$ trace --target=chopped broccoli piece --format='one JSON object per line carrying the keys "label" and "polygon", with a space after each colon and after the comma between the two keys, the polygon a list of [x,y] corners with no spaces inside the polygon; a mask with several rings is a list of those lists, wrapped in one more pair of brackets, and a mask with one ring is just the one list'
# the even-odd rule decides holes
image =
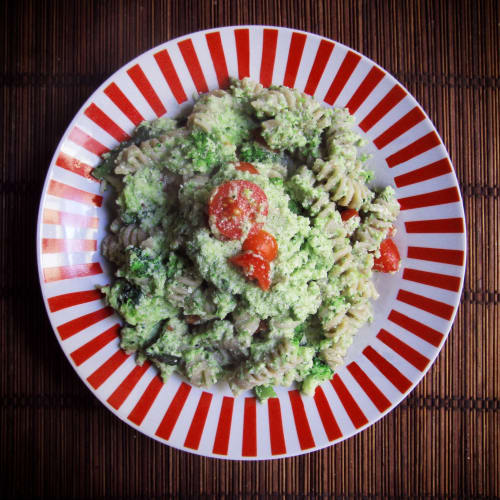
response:
{"label": "chopped broccoli piece", "polygon": [[315,357],[313,360],[313,365],[302,383],[301,392],[309,396],[313,396],[316,388],[319,385],[324,381],[332,379],[333,374],[333,370],[319,358]]}
{"label": "chopped broccoli piece", "polygon": [[293,340],[299,343],[299,344],[303,341],[305,333],[306,328],[306,324],[302,323],[295,328],[294,333]]}
{"label": "chopped broccoli piece", "polygon": [[271,386],[261,385],[256,387],[255,386],[254,391],[257,397],[261,403],[265,401],[270,398],[274,398],[277,397],[273,387]]}
{"label": "chopped broccoli piece", "polygon": [[283,186],[284,184],[284,182],[282,178],[278,177],[272,177],[270,178],[269,179],[270,183],[277,186]]}
{"label": "chopped broccoli piece", "polygon": [[239,152],[239,159],[246,162],[271,163],[279,162],[279,155],[270,151],[259,145],[255,141],[242,144]]}
{"label": "chopped broccoli piece", "polygon": [[168,279],[169,279],[176,275],[176,273],[184,267],[183,263],[179,257],[173,252],[171,252],[168,257],[168,259],[166,263],[166,275]]}
{"label": "chopped broccoli piece", "polygon": [[155,256],[152,250],[147,248],[131,247],[126,248],[126,263],[124,267],[118,270],[117,276],[126,278],[141,289],[145,293],[162,294],[167,276],[167,272],[161,261],[160,257]]}

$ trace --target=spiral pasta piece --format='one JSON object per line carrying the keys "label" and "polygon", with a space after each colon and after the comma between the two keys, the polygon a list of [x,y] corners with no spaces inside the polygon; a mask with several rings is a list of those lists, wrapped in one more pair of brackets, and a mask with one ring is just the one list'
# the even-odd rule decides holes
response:
{"label": "spiral pasta piece", "polygon": [[347,175],[345,168],[338,160],[332,160],[325,162],[318,158],[313,164],[312,169],[316,176],[317,182],[325,192],[329,193],[330,200],[335,202],[340,206],[358,210],[371,199],[372,193],[366,184],[362,181]]}
{"label": "spiral pasta piece", "polygon": [[254,99],[266,90],[261,83],[247,77],[240,80],[232,80],[232,83],[230,89],[233,95],[237,97],[243,97],[247,99]]}
{"label": "spiral pasta piece", "polygon": [[137,145],[133,144],[123,149],[118,155],[115,161],[116,166],[114,170],[114,174],[122,175],[133,174],[143,167],[153,167],[159,165],[164,161],[166,153],[170,150],[175,139],[189,134],[189,130],[185,128],[180,128],[165,133],[157,137],[146,140]]}
{"label": "spiral pasta piece", "polygon": [[351,306],[336,328],[328,332],[324,332],[326,337],[332,339],[331,345],[324,347],[320,350],[320,357],[334,370],[343,364],[348,348],[352,344],[354,337],[357,332],[366,322],[371,320],[372,316],[371,306],[368,301],[362,301]]}
{"label": "spiral pasta piece", "polygon": [[142,242],[148,238],[148,234],[139,227],[133,224],[129,224],[131,225],[126,225],[120,228],[118,234],[120,242],[124,248],[131,245],[134,246],[139,246]]}
{"label": "spiral pasta piece", "polygon": [[382,241],[387,237],[387,235],[399,213],[400,209],[399,203],[394,197],[394,191],[391,187],[387,187],[381,192],[369,206],[367,210],[367,215],[353,235],[356,251],[374,252],[378,250]]}
{"label": "spiral pasta piece", "polygon": [[234,324],[235,330],[240,333],[252,334],[256,332],[259,327],[260,323],[260,318],[246,309],[241,307],[232,312],[232,316]]}
{"label": "spiral pasta piece", "polygon": [[288,339],[282,339],[278,344],[273,352],[261,363],[255,364],[251,362],[247,362],[243,364],[229,381],[230,388],[235,396],[244,391],[251,389],[256,386],[273,384],[279,385],[287,381],[285,375],[290,374],[301,362],[299,354],[299,348]]}
{"label": "spiral pasta piece", "polygon": [[251,101],[251,105],[257,117],[264,120],[261,124],[261,134],[270,148],[277,150],[287,150],[301,157],[308,158],[315,158],[320,155],[321,133],[332,124],[332,110],[322,106],[310,96],[297,90],[282,86],[276,86],[261,94]]}
{"label": "spiral pasta piece", "polygon": [[217,127],[217,120],[218,114],[213,111],[222,107],[231,107],[233,103],[233,99],[229,93],[221,89],[215,89],[201,96],[194,106],[192,112],[189,116],[187,123],[189,128],[197,128],[206,132],[209,133],[213,132]]}
{"label": "spiral pasta piece", "polygon": [[117,236],[112,234],[108,234],[103,240],[101,244],[101,252],[104,257],[110,261],[118,265],[122,265],[125,260],[124,258],[123,247]]}
{"label": "spiral pasta piece", "polygon": [[192,272],[184,272],[181,276],[177,277],[174,281],[166,286],[166,297],[174,306],[182,306],[187,297],[193,293],[201,284],[203,280],[201,277]]}

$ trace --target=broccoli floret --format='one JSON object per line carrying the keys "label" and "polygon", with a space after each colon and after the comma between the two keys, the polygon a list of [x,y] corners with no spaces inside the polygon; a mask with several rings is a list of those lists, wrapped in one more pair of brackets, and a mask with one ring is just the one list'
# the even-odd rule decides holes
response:
{"label": "broccoli floret", "polygon": [[115,167],[115,161],[118,155],[122,150],[131,145],[134,141],[131,139],[121,143],[114,149],[110,151],[105,153],[101,156],[102,162],[96,167],[92,170],[91,175],[99,180],[103,180],[107,176],[112,173]]}
{"label": "broccoli floret", "polygon": [[175,276],[179,270],[181,270],[184,266],[182,260],[173,252],[172,252],[168,255],[168,259],[166,263],[166,277],[169,279]]}
{"label": "broccoli floret", "polygon": [[143,293],[140,288],[135,286],[123,279],[119,279],[114,282],[112,286],[106,286],[101,288],[108,304],[119,312],[126,322],[131,325],[136,325],[140,323],[147,323],[151,324],[170,317],[174,317],[179,311],[163,297],[159,296],[150,296]]}
{"label": "broccoli floret", "polygon": [[274,398],[277,397],[273,387],[271,386],[261,385],[256,387],[255,386],[254,391],[257,397],[261,403],[265,401],[270,398]]}
{"label": "broccoli floret", "polygon": [[151,343],[156,337],[160,330],[161,322],[150,324],[147,323],[134,326],[127,325],[122,328],[120,334],[121,338],[120,345],[127,353],[131,353],[143,348]]}
{"label": "broccoli floret", "polygon": [[242,144],[239,153],[239,158],[240,160],[252,163],[252,162],[265,163],[275,163],[279,162],[280,156],[264,148],[259,145],[255,141]]}
{"label": "broccoli floret", "polygon": [[158,137],[168,131],[172,130],[176,128],[177,124],[176,120],[168,118],[163,117],[150,121],[144,121],[140,123],[134,131],[132,139],[136,144],[154,137]]}
{"label": "broccoli floret", "polygon": [[295,328],[294,333],[293,340],[300,344],[303,341],[305,333],[306,328],[306,324],[302,323]]}
{"label": "broccoli floret", "polygon": [[124,267],[118,270],[117,277],[124,277],[137,286],[145,293],[150,294],[162,294],[167,276],[167,272],[161,261],[160,257],[154,255],[153,251],[148,248],[144,249],[137,247],[129,247],[126,251],[126,263]]}
{"label": "broccoli floret", "polygon": [[302,383],[301,392],[309,396],[313,396],[316,388],[319,385],[324,381],[332,379],[333,374],[333,370],[319,358],[315,357],[313,360],[313,365]]}

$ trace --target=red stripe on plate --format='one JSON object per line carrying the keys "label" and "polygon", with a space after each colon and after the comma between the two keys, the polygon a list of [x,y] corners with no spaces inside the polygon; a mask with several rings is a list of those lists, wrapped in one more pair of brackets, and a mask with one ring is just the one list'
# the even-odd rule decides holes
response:
{"label": "red stripe on plate", "polygon": [[359,124],[360,127],[365,133],[370,129],[403,99],[406,95],[406,91],[399,85],[395,85],[380,101],[365,117]]}
{"label": "red stripe on plate", "polygon": [[104,363],[87,378],[87,380],[94,389],[98,389],[115,371],[130,357],[123,350],[119,349]]}
{"label": "red stripe on plate", "polygon": [[78,367],[80,365],[94,355],[103,348],[118,337],[118,334],[120,327],[119,323],[111,327],[82,346],[71,353],[70,356]]}
{"label": "red stripe on plate", "polygon": [[464,252],[460,250],[419,247],[409,246],[406,257],[415,259],[429,261],[461,266],[464,264]]}
{"label": "red stripe on plate", "polygon": [[351,51],[348,51],[331,85],[324,98],[325,102],[331,105],[333,105],[355,69],[361,58],[361,56]]}
{"label": "red stripe on plate", "polygon": [[237,56],[238,64],[238,72],[239,80],[250,76],[250,68],[249,70],[250,62],[249,33],[249,29],[235,29],[234,32]]}
{"label": "red stripe on plate", "polygon": [[188,432],[184,444],[185,447],[197,450],[202,436],[208,413],[212,399],[212,394],[203,391],[200,397],[197,408],[194,415]]}
{"label": "red stripe on plate", "polygon": [[232,397],[224,396],[221,407],[216,434],[214,441],[213,450],[212,450],[214,454],[227,455],[229,442],[232,418],[234,403],[234,398]]}
{"label": "red stripe on plate", "polygon": [[63,266],[49,267],[43,269],[44,280],[46,283],[69,279],[84,277],[103,273],[100,263],[94,262],[92,263]]}
{"label": "red stripe on plate", "polygon": [[439,138],[435,132],[431,132],[393,154],[386,158],[386,162],[390,168],[394,167],[411,159],[441,144]]}
{"label": "red stripe on plate", "polygon": [[450,320],[453,314],[454,307],[448,304],[404,290],[399,290],[397,297],[398,300],[405,303],[447,320]]}
{"label": "red stripe on plate", "polygon": [[187,97],[178,76],[167,50],[165,49],[153,55],[172,93],[179,104],[187,101]]}
{"label": "red stripe on plate", "polygon": [[253,396],[249,398],[245,398],[243,427],[242,446],[242,456],[251,457],[256,457],[257,455],[256,417],[256,400]]}
{"label": "red stripe on plate", "polygon": [[49,309],[52,313],[66,308],[100,299],[102,295],[100,291],[96,289],[84,291],[75,292],[64,294],[48,298],[47,302],[48,302]]}
{"label": "red stripe on plate", "polygon": [[377,338],[397,353],[416,368],[422,372],[430,362],[428,358],[393,335],[382,328],[377,335]]}
{"label": "red stripe on plate", "polygon": [[380,69],[374,66],[371,69],[350,99],[346,106],[351,114],[354,114],[369,95],[382,79],[384,76],[384,72]]}
{"label": "red stripe on plate", "polygon": [[313,448],[315,446],[315,442],[313,438],[304,406],[302,398],[298,390],[293,390],[288,392],[292,408],[296,430],[300,445],[302,450]]}
{"label": "red stripe on plate", "polygon": [[307,37],[306,34],[294,32],[292,35],[288,55],[287,65],[285,71],[283,85],[292,88],[294,87],[298,71]]}
{"label": "red stripe on plate", "polygon": [[226,88],[229,83],[229,79],[225,56],[220,34],[219,32],[213,32],[205,35],[218,81],[220,88]]}
{"label": "red stripe on plate", "polygon": [[265,28],[263,31],[263,42],[261,63],[260,76],[260,83],[265,87],[271,86],[274,67],[278,34],[278,30]]}
{"label": "red stripe on plate", "polygon": [[98,217],[90,217],[77,214],[73,214],[54,210],[50,209],[44,209],[43,216],[43,224],[51,224],[67,226],[76,227],[98,228]]}
{"label": "red stripe on plate", "polygon": [[144,72],[140,65],[137,64],[127,70],[127,73],[153,110],[159,118],[166,113],[166,109],[160,99]]}
{"label": "red stripe on plate", "polygon": [[363,353],[379,370],[401,393],[405,393],[411,386],[411,381],[407,378],[395,367],[388,361],[370,346],[367,346],[363,351]]}
{"label": "red stripe on plate", "polygon": [[55,162],[58,167],[65,169],[92,181],[99,182],[96,178],[94,178],[91,174],[93,167],[63,152],[61,152]]}
{"label": "red stripe on plate", "polygon": [[96,105],[93,102],[84,112],[84,114],[105,131],[119,142],[125,141],[131,137],[124,131],[107,115]]}
{"label": "red stripe on plate", "polygon": [[410,111],[376,138],[373,142],[378,149],[381,149],[399,137],[419,123],[425,119],[425,116],[422,110],[417,106]]}
{"label": "red stripe on plate", "polygon": [[64,239],[42,238],[42,254],[53,253],[61,253],[68,252],[66,253],[79,252],[89,252],[97,250],[97,240],[75,239]]}
{"label": "red stripe on plate", "polygon": [[199,93],[203,93],[208,92],[208,87],[201,67],[192,41],[190,38],[177,43],[196,88]]}
{"label": "red stripe on plate", "polygon": [[427,342],[437,347],[439,346],[444,336],[442,333],[393,309],[388,316],[389,320],[422,339]]}
{"label": "red stripe on plate", "polygon": [[368,420],[350,393],[338,374],[335,374],[331,381],[330,381],[339,398],[355,428],[359,428],[368,423]]}
{"label": "red stripe on plate", "polygon": [[87,205],[101,207],[103,198],[102,196],[91,193],[60,182],[55,180],[51,180],[48,188],[47,193],[53,196],[78,202]]}
{"label": "red stripe on plate", "polygon": [[347,367],[348,370],[370,399],[380,412],[383,412],[391,406],[391,402],[387,398],[359,366],[356,362],[351,362]]}
{"label": "red stripe on plate", "polygon": [[128,416],[129,420],[138,426],[141,425],[144,419],[149,411],[162,387],[164,386],[163,382],[159,376],[155,375],[134,407]]}
{"label": "red stripe on plate", "polygon": [[463,218],[450,218],[448,219],[422,220],[405,222],[405,228],[408,233],[464,233],[464,222]]}
{"label": "red stripe on plate", "polygon": [[315,403],[317,408],[325,431],[329,441],[333,441],[342,437],[342,433],[334,416],[330,406],[326,397],[321,387],[318,386],[315,393],[314,398]]}
{"label": "red stripe on plate", "polygon": [[426,207],[440,205],[449,203],[460,202],[459,190],[455,187],[449,188],[431,192],[398,199],[402,210],[406,210]]}
{"label": "red stripe on plate", "polygon": [[168,408],[161,422],[156,431],[155,435],[163,439],[168,440],[178,420],[180,414],[183,408],[187,398],[191,390],[191,386],[183,382],[182,382]]}
{"label": "red stripe on plate", "polygon": [[430,272],[409,268],[405,268],[403,271],[403,279],[427,285],[451,291],[458,292],[460,288],[461,281],[459,277],[437,273]]}
{"label": "red stripe on plate", "polygon": [[73,142],[81,146],[90,152],[100,157],[105,152],[109,151],[109,149],[91,136],[76,126],[71,130],[71,131],[67,138]]}
{"label": "red stripe on plate", "polygon": [[271,451],[273,455],[286,454],[286,446],[283,429],[281,409],[280,406],[279,398],[270,398],[268,401],[268,409],[269,425],[270,437]]}
{"label": "red stripe on plate", "polygon": [[447,158],[442,159],[430,164],[409,172],[395,177],[394,180],[397,187],[403,187],[441,176],[452,172],[452,168],[451,164]]}
{"label": "red stripe on plate", "polygon": [[62,340],[65,340],[86,328],[112,315],[113,313],[113,309],[109,307],[106,307],[90,313],[69,321],[57,327],[57,330]]}
{"label": "red stripe on plate", "polygon": [[107,401],[114,409],[118,410],[129,395],[147,370],[151,366],[149,362],[146,362],[141,366],[136,365],[127,376],[109,397]]}
{"label": "red stripe on plate", "polygon": [[326,40],[321,40],[316,54],[315,59],[308,78],[304,91],[307,94],[313,96],[319,83],[334,47],[334,43]]}
{"label": "red stripe on plate", "polygon": [[104,92],[110,99],[129,119],[133,123],[137,125],[144,120],[144,118],[122,91],[116,84],[113,82],[104,89]]}

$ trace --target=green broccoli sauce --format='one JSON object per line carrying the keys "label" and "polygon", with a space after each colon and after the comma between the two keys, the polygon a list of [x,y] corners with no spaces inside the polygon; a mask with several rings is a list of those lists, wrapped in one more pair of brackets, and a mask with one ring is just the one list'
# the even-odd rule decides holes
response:
{"label": "green broccoli sauce", "polygon": [[[116,190],[116,219],[112,225],[118,265],[113,283],[102,288],[106,302],[122,316],[121,347],[129,353],[136,352],[137,362],[152,361],[165,381],[174,371],[186,377],[194,384],[204,387],[226,380],[235,391],[253,388],[260,402],[276,396],[273,386],[299,383],[303,394],[313,395],[317,386],[332,377],[333,369],[324,361],[334,342],[326,330],[340,321],[354,305],[363,301],[363,282],[370,279],[373,255],[361,251],[356,232],[368,230],[377,214],[366,201],[355,223],[345,226],[337,209],[317,217],[312,208],[325,200],[325,179],[319,182],[312,168],[316,158],[326,161],[336,154],[345,165],[344,142],[359,148],[362,139],[351,129],[348,114],[318,107],[310,97],[282,87],[262,88],[248,80],[232,82],[228,92],[218,91],[200,96],[188,118],[179,121],[163,118],[140,124],[130,138],[103,156],[101,164],[92,171],[96,179],[107,180]],[[268,215],[262,218],[263,229],[275,237],[279,253],[270,265],[271,288],[265,292],[228,259],[240,253],[251,224],[246,227],[240,240],[224,240],[210,231],[208,205],[215,188],[232,180],[245,180],[260,186],[268,200]],[[394,210],[394,189],[386,186],[375,199],[387,205],[383,210],[384,221],[389,221]],[[357,163],[349,166],[358,182],[369,182],[374,173],[358,166],[368,158],[359,154]],[[237,161],[254,164],[258,174],[237,170]],[[369,233],[378,244],[385,235]],[[330,126],[341,131],[337,143]],[[133,235],[125,242],[123,234]],[[342,347],[351,340],[342,339]]]}

